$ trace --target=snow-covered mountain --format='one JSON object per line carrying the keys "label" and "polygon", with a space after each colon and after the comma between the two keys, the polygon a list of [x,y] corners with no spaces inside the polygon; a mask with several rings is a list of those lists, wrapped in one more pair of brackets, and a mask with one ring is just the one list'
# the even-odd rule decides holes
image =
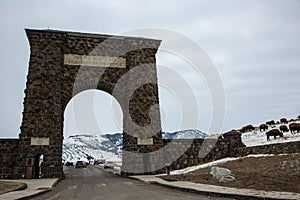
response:
{"label": "snow-covered mountain", "polygon": [[[115,161],[121,161],[122,157],[122,133],[116,133],[114,134],[110,134],[102,135],[98,134],[90,135],[74,135],[70,136],[64,140],[63,149],[63,161],[65,162],[69,161],[74,163],[79,160],[88,161],[88,158],[92,160],[99,160],[99,159]],[[164,139],[191,139],[202,138],[208,135],[198,130],[185,130],[171,133],[165,132],[162,133]]]}
{"label": "snow-covered mountain", "polygon": [[163,140],[164,139],[194,139],[203,138],[207,136],[207,134],[201,131],[197,130],[182,130],[184,131],[179,131],[171,133],[165,132],[162,133]]}

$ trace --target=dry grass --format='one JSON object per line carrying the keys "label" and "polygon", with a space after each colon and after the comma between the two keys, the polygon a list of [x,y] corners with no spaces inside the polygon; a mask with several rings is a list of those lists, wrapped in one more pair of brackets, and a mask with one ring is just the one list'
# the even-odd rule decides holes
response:
{"label": "dry grass", "polygon": [[25,189],[26,188],[26,184],[19,182],[14,182],[4,181],[0,181],[0,195],[5,193],[17,190]]}
{"label": "dry grass", "polygon": [[237,160],[218,165],[220,167],[224,167],[231,170],[236,179],[235,181],[227,183],[221,183],[211,177],[209,173],[210,171],[210,167],[194,171],[183,175],[165,176],[164,178],[168,180],[173,180],[190,181],[198,183],[240,188],[247,188],[264,190],[271,191],[283,191],[300,193],[300,154],[292,154],[288,155],[278,155],[270,157],[261,157],[255,158],[251,157]]}

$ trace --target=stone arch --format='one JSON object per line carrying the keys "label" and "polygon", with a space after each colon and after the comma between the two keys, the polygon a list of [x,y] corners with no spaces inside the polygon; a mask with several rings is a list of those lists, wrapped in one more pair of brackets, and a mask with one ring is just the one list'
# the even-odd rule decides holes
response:
{"label": "stone arch", "polygon": [[[49,178],[55,177],[59,178],[63,177],[62,160],[63,126],[64,110],[68,102],[75,94],[88,89],[98,89],[113,95],[119,103],[123,111],[123,149],[126,153],[122,156],[122,175],[152,173],[158,172],[156,166],[160,166],[163,161],[163,155],[152,154],[151,159],[143,159],[137,158],[138,153],[155,152],[163,146],[159,108],[156,62],[155,55],[161,41],[152,39],[81,33],[51,30],[39,30],[25,29],[30,45],[30,57],[24,102],[24,107],[19,144],[20,154],[16,162],[15,177],[22,177],[25,173],[25,160],[28,153],[36,154],[46,152],[42,172],[42,177]],[[150,122],[160,129],[144,129]],[[135,83],[142,80],[148,81],[134,89]],[[145,131],[151,132],[151,136],[145,137]],[[148,120],[151,113],[152,118]]]}
{"label": "stone arch", "polygon": [[[65,108],[67,104],[73,97],[81,92],[91,89],[95,89],[100,90],[106,92],[111,95],[112,95],[114,87],[111,83],[104,81],[99,81],[99,82],[95,84],[94,82],[85,81],[81,83],[80,83],[75,87],[71,87],[65,90],[62,95],[62,104],[63,108]],[[96,84],[96,89],[95,87]]]}

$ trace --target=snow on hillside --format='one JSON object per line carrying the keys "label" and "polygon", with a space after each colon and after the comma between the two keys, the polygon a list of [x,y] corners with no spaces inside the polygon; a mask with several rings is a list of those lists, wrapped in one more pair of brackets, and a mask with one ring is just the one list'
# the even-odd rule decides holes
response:
{"label": "snow on hillside", "polygon": [[[88,161],[88,158],[91,157],[95,159],[102,159],[114,161],[121,161],[121,149],[120,145],[117,145],[118,139],[113,140],[114,138],[113,136],[116,138],[122,139],[121,134],[117,135],[113,134],[110,139],[104,135],[78,135],[70,136],[64,140],[63,149],[63,161],[66,162],[68,161],[73,163],[79,160]],[[110,140],[117,142],[115,144]]]}
{"label": "snow on hillside", "polygon": [[[271,127],[269,127],[269,129],[265,131],[256,130],[248,132],[242,134],[242,142],[247,146],[256,146],[270,144],[279,143],[283,143],[295,141],[300,141],[300,135],[299,133],[291,134],[291,132],[285,132],[283,133],[284,137],[281,137],[277,136],[275,140],[273,136],[270,137],[270,141],[267,141],[267,139],[266,132],[272,129],[279,129],[279,126],[282,125],[287,125],[294,122],[290,122],[287,124],[277,124]],[[298,120],[299,121],[294,121],[297,123],[299,123],[300,121]]]}
{"label": "snow on hillside", "polygon": [[[76,135],[70,136],[64,140],[63,149],[63,162],[75,162],[79,160],[88,161],[88,158],[108,160],[120,162],[122,159],[122,133],[115,133],[117,134],[95,135]],[[270,136],[270,141],[268,141],[265,133],[269,130],[260,132],[259,130],[247,132],[242,134],[242,142],[247,146],[254,146],[277,143],[281,143],[295,141],[300,141],[300,133],[292,134],[290,132],[284,133],[284,138],[278,137],[276,139]],[[208,135],[198,130],[183,130],[185,131],[172,132],[174,133],[164,132],[162,133],[163,139],[192,139],[208,137],[206,136]],[[272,127],[268,130],[277,128],[278,129],[281,124],[277,124]],[[296,122],[300,123],[300,120],[296,121]]]}
{"label": "snow on hillside", "polygon": [[207,134],[202,132],[203,131],[195,130],[185,130],[183,131],[178,131],[173,133],[163,132],[162,134],[163,139],[194,139],[203,138],[207,136]]}
{"label": "snow on hillside", "polygon": [[[63,161],[65,162],[69,161],[74,163],[79,160],[88,161],[88,158],[91,157],[95,159],[101,159],[115,161],[121,161],[122,157],[122,151],[121,153],[122,145],[122,133],[115,133],[117,134],[95,135],[76,135],[70,136],[64,140],[63,149]],[[185,131],[180,131],[172,133],[162,132],[163,139],[189,139],[202,138],[208,135],[198,130],[183,130]]]}

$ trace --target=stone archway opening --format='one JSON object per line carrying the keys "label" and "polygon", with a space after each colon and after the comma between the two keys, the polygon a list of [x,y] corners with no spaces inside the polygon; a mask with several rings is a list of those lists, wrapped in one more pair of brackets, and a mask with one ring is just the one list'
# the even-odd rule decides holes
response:
{"label": "stone archway opening", "polygon": [[63,152],[62,159],[63,163],[75,163],[80,160],[85,162],[105,160],[111,160],[121,162],[122,148],[122,142],[123,124],[123,115],[121,107],[117,100],[111,95],[101,90],[92,89],[81,92],[73,97],[68,103],[64,112],[64,132]]}
{"label": "stone archway opening", "polygon": [[44,159],[44,155],[40,153],[32,154],[33,153],[28,153],[26,156],[25,172],[24,177],[24,178],[33,179],[37,179],[42,178],[42,171]]}

